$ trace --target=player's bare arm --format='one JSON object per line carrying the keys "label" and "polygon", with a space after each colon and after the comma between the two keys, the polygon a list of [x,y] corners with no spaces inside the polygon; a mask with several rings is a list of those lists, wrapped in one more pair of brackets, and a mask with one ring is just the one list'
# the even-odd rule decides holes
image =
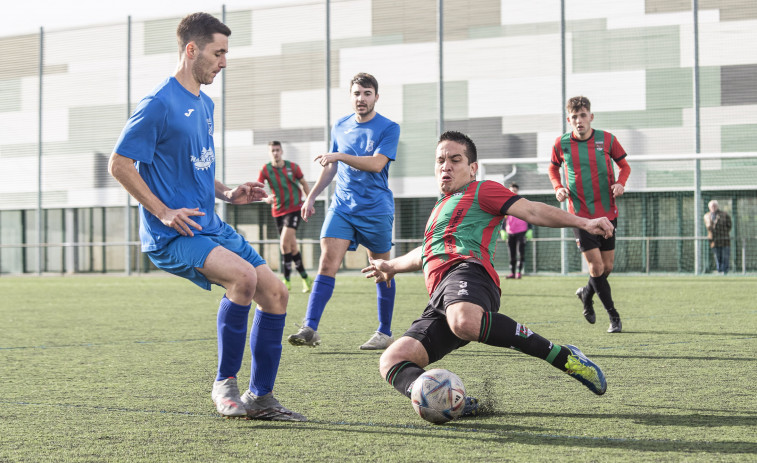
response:
{"label": "player's bare arm", "polygon": [[134,160],[113,152],[109,161],[108,171],[139,203],[155,216],[160,219],[163,224],[174,229],[183,236],[194,236],[191,227],[201,231],[202,227],[191,219],[192,216],[202,216],[206,215],[197,208],[170,209],[156,196],[152,192],[134,167]]}
{"label": "player's bare arm", "polygon": [[324,166],[340,161],[352,167],[362,171],[373,172],[375,173],[380,172],[389,161],[389,158],[379,153],[376,153],[372,156],[356,156],[343,153],[327,153],[316,156],[314,160]]}
{"label": "player's bare arm", "polygon": [[264,185],[258,182],[245,182],[232,189],[215,179],[215,197],[221,200],[233,204],[247,204],[264,199],[268,196],[264,189]]}
{"label": "player's bare arm", "polygon": [[301,208],[301,217],[307,222],[310,217],[315,214],[315,210],[314,206],[315,200],[320,193],[331,183],[337,172],[337,164],[332,163],[324,166],[315,184],[306,198]]}
{"label": "player's bare arm", "polygon": [[608,238],[612,237],[614,229],[611,222],[605,217],[599,217],[601,218],[591,219],[587,220],[585,226],[580,227],[591,234],[603,236],[604,238]]}
{"label": "player's bare arm", "polygon": [[611,237],[613,232],[613,227],[609,220],[605,218],[588,220],[574,215],[555,207],[543,203],[530,201],[524,198],[521,198],[510,206],[507,213],[538,226],[545,226],[555,228],[570,227],[583,229],[593,234],[601,235],[607,238]]}
{"label": "player's bare arm", "polygon": [[366,274],[366,278],[374,278],[375,282],[378,283],[386,281],[388,286],[390,282],[397,273],[416,271],[422,269],[422,247],[419,246],[408,253],[390,260],[376,259],[371,259],[369,266],[360,271]]}

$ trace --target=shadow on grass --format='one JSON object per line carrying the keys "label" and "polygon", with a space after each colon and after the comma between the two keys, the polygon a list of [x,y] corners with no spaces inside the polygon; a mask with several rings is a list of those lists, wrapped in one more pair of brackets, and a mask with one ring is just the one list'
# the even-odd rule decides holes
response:
{"label": "shadow on grass", "polygon": [[[322,435],[329,433],[342,434],[346,432],[391,435],[396,435],[398,439],[416,438],[453,440],[473,438],[467,433],[473,433],[482,446],[493,444],[521,444],[537,446],[550,446],[574,449],[578,446],[592,448],[614,449],[628,451],[659,452],[663,453],[676,452],[717,455],[754,454],[755,444],[751,442],[729,441],[696,441],[595,436],[570,434],[570,429],[563,433],[552,427],[527,427],[510,424],[490,424],[480,423],[473,419],[462,419],[442,425],[405,425],[370,422],[333,422],[311,421],[305,424],[307,428]],[[268,429],[292,430],[291,426],[274,424],[268,425],[260,423]],[[509,417],[516,419],[513,414],[504,413],[496,416]],[[589,418],[597,416],[585,415],[576,418]],[[615,418],[615,415],[606,415],[607,418]]]}
{"label": "shadow on grass", "polygon": [[[482,417],[498,417],[503,423],[486,423],[475,417],[457,420],[441,425],[430,425],[418,419],[418,424],[402,424],[367,421],[327,421],[315,420],[285,423],[257,420],[229,420],[238,423],[241,428],[255,428],[286,433],[300,430],[319,439],[332,435],[341,440],[346,432],[368,435],[396,436],[399,441],[414,437],[428,440],[433,439],[455,440],[476,438],[484,446],[490,444],[521,444],[539,446],[565,447],[567,452],[577,447],[652,452],[674,452],[723,455],[754,454],[756,443],[745,441],[713,441],[619,437],[592,435],[581,435],[581,427],[557,428],[553,426],[524,426],[516,423],[523,418],[573,419],[579,422],[594,419],[628,419],[645,426],[681,426],[704,427],[731,426],[757,426],[757,420],[753,417],[693,414],[684,415],[638,414],[600,414],[525,412],[521,413],[504,412],[493,409],[483,413]],[[222,420],[216,414],[92,406],[0,401],[6,404],[17,406],[90,410],[94,413],[105,413],[125,416],[135,414],[173,415],[177,417],[199,417],[214,421]]]}
{"label": "shadow on grass", "polygon": [[699,336],[715,336],[719,338],[727,337],[748,338],[757,338],[757,333],[749,333],[729,332],[720,330],[706,331],[674,331],[652,330],[628,330],[624,329],[620,336],[627,334],[644,334],[657,335],[678,336],[682,335]]}
{"label": "shadow on grass", "polygon": [[529,412],[527,413],[497,412],[495,416],[509,417],[517,420],[520,417],[532,418],[537,417],[575,419],[579,420],[592,419],[602,419],[606,418],[615,420],[619,419],[628,420],[640,425],[649,426],[661,426],[694,427],[699,428],[728,426],[729,427],[739,426],[752,427],[757,426],[757,417],[733,415],[692,413],[688,414],[668,414],[652,413],[630,414],[620,414],[562,413]]}
{"label": "shadow on grass", "polygon": [[698,361],[728,361],[749,362],[753,362],[757,361],[757,358],[753,357],[725,357],[703,356],[688,356],[660,355],[639,355],[635,354],[630,356],[626,355],[615,355],[599,354],[593,353],[591,356],[592,359],[601,358],[616,359],[620,360],[637,359],[660,360],[675,360]]}

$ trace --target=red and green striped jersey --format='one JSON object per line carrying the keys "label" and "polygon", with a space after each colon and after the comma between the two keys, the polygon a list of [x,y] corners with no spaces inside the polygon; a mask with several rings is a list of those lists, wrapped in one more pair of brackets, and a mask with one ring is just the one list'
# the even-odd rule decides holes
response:
{"label": "red and green striped jersey", "polygon": [[283,167],[275,167],[272,163],[268,163],[260,170],[258,182],[263,183],[267,181],[274,196],[274,201],[272,205],[272,216],[277,217],[282,216],[299,210],[304,200],[300,187],[299,181],[303,176],[301,169],[297,164],[285,160]]}
{"label": "red and green striped jersey", "polygon": [[570,132],[558,137],[553,148],[551,163],[559,168],[564,162],[567,187],[570,194],[569,209],[571,213],[580,217],[591,218],[606,217],[611,220],[617,218],[618,212],[610,186],[616,183],[615,177],[614,162],[620,161],[626,157],[626,153],[615,136],[608,132],[600,130],[593,130],[593,134],[589,139],[582,141],[575,139]]}
{"label": "red and green striped jersey", "polygon": [[425,231],[423,244],[422,263],[428,292],[431,295],[451,265],[464,259],[475,258],[483,265],[499,288],[499,276],[493,266],[497,233],[508,208],[520,198],[498,182],[490,181],[473,181],[461,189],[451,194],[443,196],[438,200],[428,220]]}

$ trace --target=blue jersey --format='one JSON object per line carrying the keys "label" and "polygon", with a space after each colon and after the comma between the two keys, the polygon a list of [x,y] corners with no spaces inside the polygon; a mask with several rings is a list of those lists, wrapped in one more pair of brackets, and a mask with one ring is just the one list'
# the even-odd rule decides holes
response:
{"label": "blue jersey", "polygon": [[[213,120],[214,102],[202,92],[196,96],[183,87],[174,77],[168,77],[141,101],[128,121],[117,142],[114,151],[120,155],[134,160],[136,168],[153,194],[171,209],[188,208],[197,208],[206,215],[190,217],[201,226],[202,230],[191,229],[196,234],[216,234],[221,230],[222,222],[215,212],[215,159],[213,135]],[[158,250],[173,238],[180,236],[177,231],[165,225],[140,204],[140,236],[143,252]]]}
{"label": "blue jersey", "polygon": [[[333,202],[330,208],[344,213],[361,216],[394,215],[394,201],[392,192],[388,187],[388,173],[391,162],[387,163],[381,171],[376,173],[359,170],[339,161],[336,186]],[[394,161],[396,156],[400,132],[399,125],[377,113],[369,122],[357,123],[354,113],[339,120],[334,126],[331,133],[332,145],[331,152],[338,152],[358,156],[372,156],[379,153]]]}

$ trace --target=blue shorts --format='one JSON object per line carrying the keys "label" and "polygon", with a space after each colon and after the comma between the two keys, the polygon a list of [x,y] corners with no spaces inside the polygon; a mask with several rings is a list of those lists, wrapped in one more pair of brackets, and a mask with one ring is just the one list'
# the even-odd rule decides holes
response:
{"label": "blue shorts", "polygon": [[348,250],[353,251],[357,249],[358,244],[362,245],[372,252],[378,254],[390,251],[393,244],[392,239],[393,215],[382,215],[373,217],[349,215],[330,209],[327,214],[322,227],[320,238],[337,238],[351,241]]}
{"label": "blue shorts", "polygon": [[255,267],[265,264],[265,260],[255,251],[249,243],[230,226],[224,223],[222,229],[218,235],[210,235],[180,236],[172,240],[159,250],[151,251],[146,253],[152,262],[159,268],[165,271],[187,279],[204,289],[210,290],[211,282],[196,268],[202,268],[207,257],[215,247],[222,246],[238,255]]}

